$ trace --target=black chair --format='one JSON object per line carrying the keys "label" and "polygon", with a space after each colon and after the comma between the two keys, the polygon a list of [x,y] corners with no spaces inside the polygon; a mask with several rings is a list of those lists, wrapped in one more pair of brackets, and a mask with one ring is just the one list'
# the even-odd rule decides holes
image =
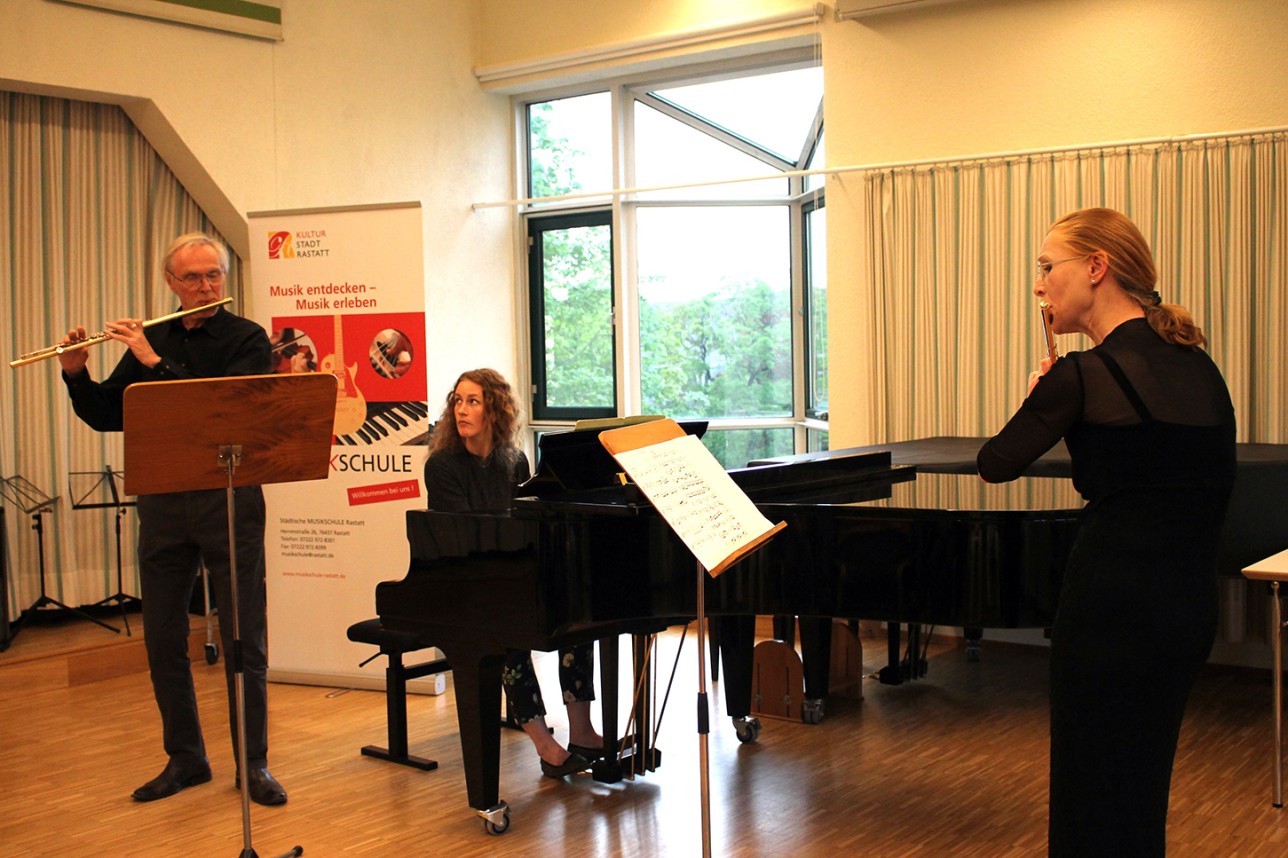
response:
{"label": "black chair", "polygon": [[434,646],[414,634],[382,628],[379,618],[357,622],[348,628],[347,635],[351,641],[379,646],[379,652],[364,661],[364,665],[379,655],[387,655],[386,688],[388,748],[371,745],[361,748],[362,754],[428,771],[437,768],[437,761],[408,754],[406,694],[408,680],[435,674],[450,670],[450,666],[445,659],[436,659],[413,665],[404,665],[403,654]]}

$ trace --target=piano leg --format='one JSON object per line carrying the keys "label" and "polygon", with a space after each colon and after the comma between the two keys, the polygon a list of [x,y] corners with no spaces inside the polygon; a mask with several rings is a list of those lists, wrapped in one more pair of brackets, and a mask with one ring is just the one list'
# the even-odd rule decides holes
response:
{"label": "piano leg", "polygon": [[740,742],[746,744],[756,742],[760,731],[760,721],[751,715],[752,697],[755,627],[756,617],[752,615],[721,615],[709,617],[709,624],[716,630],[715,635],[719,641],[720,656],[724,664],[724,689],[726,710],[731,719]]}
{"label": "piano leg", "polygon": [[964,627],[963,631],[966,647],[966,658],[968,662],[979,662],[982,654],[982,647],[983,629],[979,627]]}
{"label": "piano leg", "polygon": [[610,635],[598,641],[599,649],[601,706],[601,729],[604,742],[604,755],[592,765],[592,776],[597,782],[614,783],[622,780],[622,767],[616,756],[619,746],[618,735],[617,712],[618,702],[619,641],[617,635]]}
{"label": "piano leg", "polygon": [[509,806],[499,799],[500,713],[502,696],[501,675],[505,657],[503,652],[477,650],[466,647],[462,649],[453,648],[449,662],[452,666],[463,760],[469,804],[484,821],[484,828],[490,834],[502,834],[509,827]]}
{"label": "piano leg", "polygon": [[816,724],[821,722],[824,714],[824,702],[830,691],[830,674],[832,631],[832,619],[827,617],[809,617],[803,616],[798,619],[804,680],[804,699],[802,705],[802,719],[805,723]]}

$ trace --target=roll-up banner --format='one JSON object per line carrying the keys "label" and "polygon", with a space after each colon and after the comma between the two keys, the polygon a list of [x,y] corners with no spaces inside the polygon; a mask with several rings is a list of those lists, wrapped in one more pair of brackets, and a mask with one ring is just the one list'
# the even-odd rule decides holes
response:
{"label": "roll-up banner", "polygon": [[[339,379],[331,463],[327,480],[266,486],[267,524],[265,541],[268,609],[269,677],[270,681],[380,688],[384,684],[383,660],[358,667],[374,653],[371,646],[350,642],[346,633],[350,624],[375,617],[375,584],[405,577],[409,562],[404,511],[425,506],[422,479],[430,420],[427,402],[426,342],[421,210],[419,203],[250,213],[251,286],[257,318],[270,331],[276,372],[326,372]],[[442,690],[441,677],[421,681],[418,690]]]}

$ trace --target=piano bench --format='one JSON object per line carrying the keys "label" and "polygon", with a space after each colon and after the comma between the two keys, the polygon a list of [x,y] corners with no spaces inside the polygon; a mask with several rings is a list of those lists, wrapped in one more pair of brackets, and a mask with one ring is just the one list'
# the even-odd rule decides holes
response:
{"label": "piano bench", "polygon": [[369,745],[361,749],[362,754],[428,771],[438,768],[436,761],[408,754],[407,721],[407,680],[443,673],[451,668],[445,659],[436,659],[412,665],[405,665],[403,659],[404,654],[433,646],[412,633],[383,628],[378,617],[353,624],[347,630],[347,637],[354,642],[376,645],[380,651],[362,664],[380,655],[387,655],[386,680],[386,694],[388,743],[386,748]]}

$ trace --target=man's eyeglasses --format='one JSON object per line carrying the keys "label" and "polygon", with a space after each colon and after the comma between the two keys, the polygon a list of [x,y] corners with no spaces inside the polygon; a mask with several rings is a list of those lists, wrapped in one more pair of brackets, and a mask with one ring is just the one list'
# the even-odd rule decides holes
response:
{"label": "man's eyeglasses", "polygon": [[172,272],[168,272],[170,276],[189,287],[197,287],[201,285],[203,281],[213,286],[219,285],[225,279],[225,272],[221,269],[216,269],[202,273],[190,273],[180,277]]}
{"label": "man's eyeglasses", "polygon": [[1063,263],[1063,262],[1086,258],[1087,254],[1046,262],[1037,262],[1038,280],[1045,281],[1051,272],[1054,266]]}

